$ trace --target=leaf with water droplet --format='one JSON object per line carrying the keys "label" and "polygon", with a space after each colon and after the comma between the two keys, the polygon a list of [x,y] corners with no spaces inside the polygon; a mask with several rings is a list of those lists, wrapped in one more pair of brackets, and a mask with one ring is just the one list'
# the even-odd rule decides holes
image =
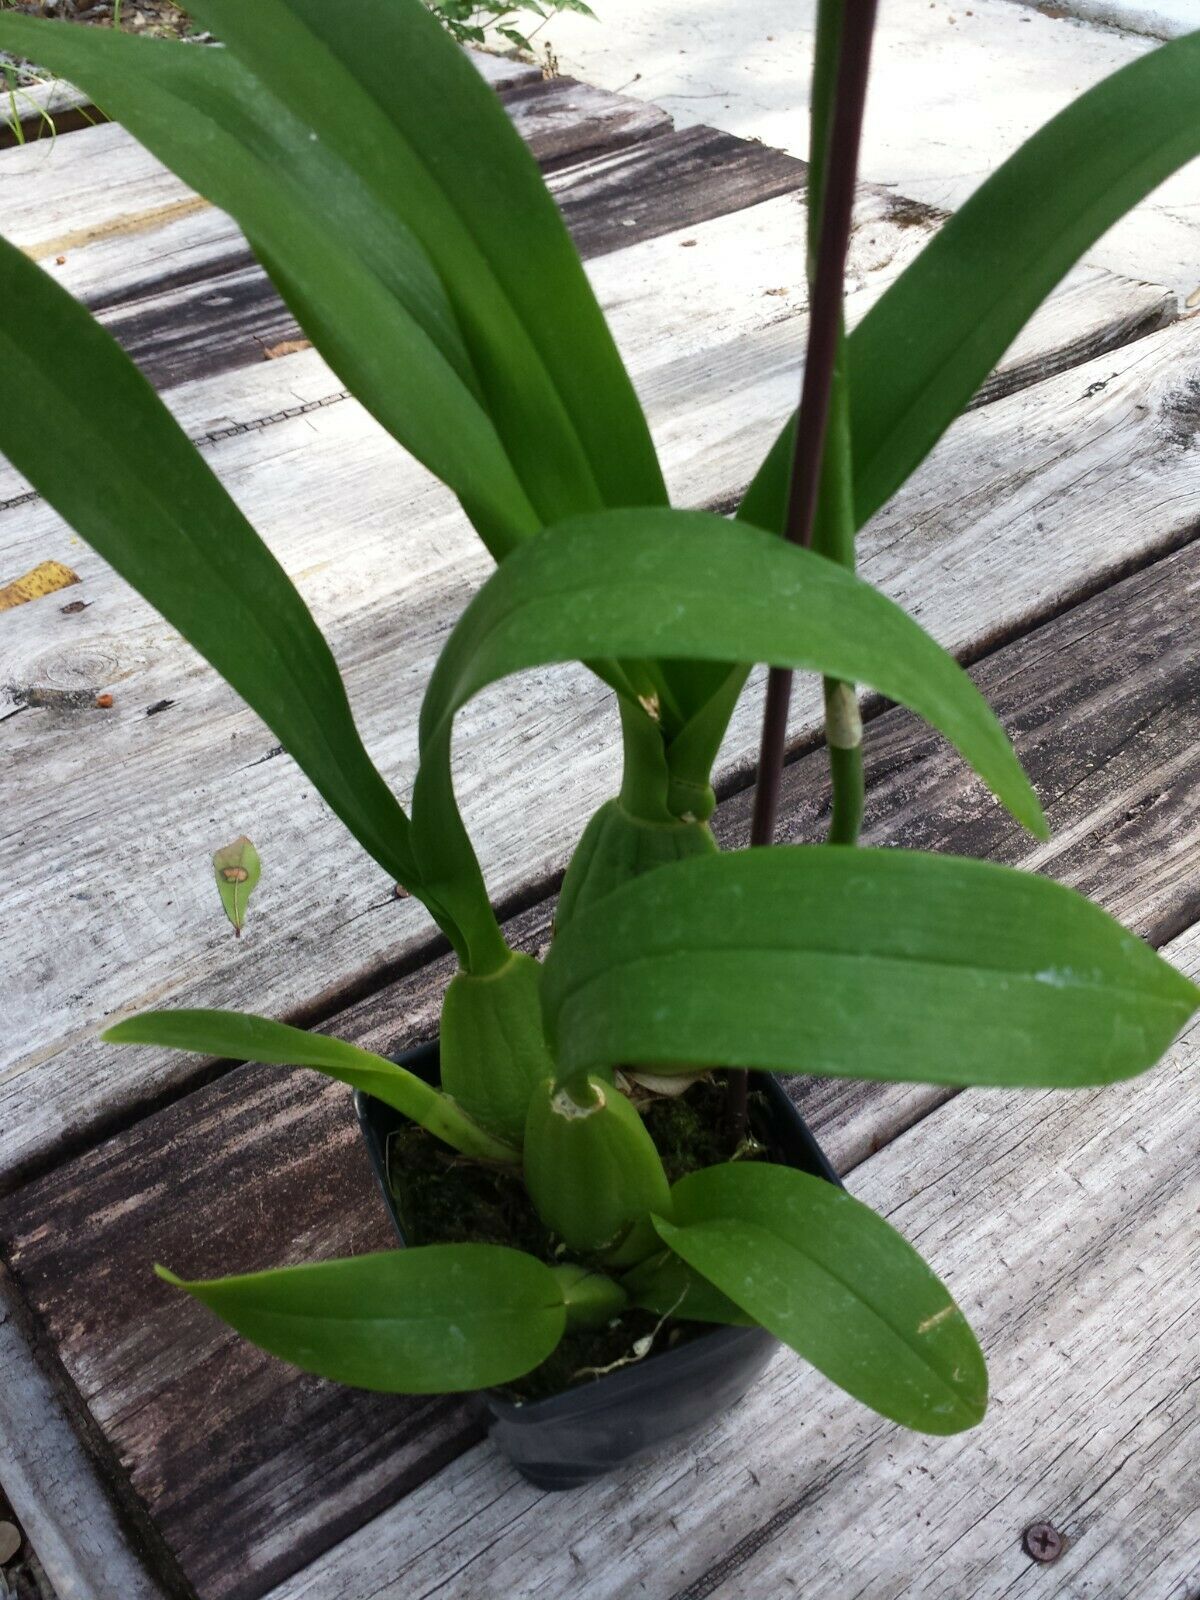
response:
{"label": "leaf with water droplet", "polygon": [[230,844],[216,851],[212,859],[218,888],[223,907],[238,937],[245,921],[249,898],[258,883],[261,871],[260,859],[255,847],[248,837],[241,836]]}

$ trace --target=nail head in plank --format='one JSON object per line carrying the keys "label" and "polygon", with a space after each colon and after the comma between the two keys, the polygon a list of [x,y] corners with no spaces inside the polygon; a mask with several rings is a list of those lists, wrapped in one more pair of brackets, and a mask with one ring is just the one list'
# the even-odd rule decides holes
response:
{"label": "nail head in plank", "polygon": [[[380,1505],[420,1481],[472,1438],[471,1421],[456,1405],[415,1404],[335,1390],[264,1357],[229,1334],[199,1307],[173,1296],[139,1264],[161,1258],[188,1275],[237,1270],[386,1246],[388,1234],[343,1090],[307,1073],[241,1067],[16,1194],[0,1208],[0,1227],[20,1283],[143,1501],[205,1600],[245,1600],[352,1525],[354,1505]],[[869,841],[984,854],[1089,887],[1139,932],[1156,939],[1200,910],[1190,866],[1200,848],[1200,824],[1190,803],[1200,771],[1200,707],[1191,637],[1200,580],[1198,543],[1115,586],[981,663],[974,675],[1008,724],[1047,804],[1057,843],[1047,848],[1025,838],[963,773],[947,747],[907,713],[891,710],[868,723]],[[856,1165],[930,1109],[938,1092],[922,1086],[883,1086],[807,1080],[797,1084],[804,1110],[841,1166]],[[388,1051],[433,1035],[449,961],[424,967],[330,1023],[331,1032]],[[819,750],[785,769],[781,835],[801,842],[821,838],[828,819],[825,757]],[[542,902],[514,920],[509,937],[535,951],[549,936],[550,904]],[[748,795],[726,800],[717,812],[717,834],[727,846],[745,842]],[[216,1553],[208,1531],[215,1521],[227,1533]]]}

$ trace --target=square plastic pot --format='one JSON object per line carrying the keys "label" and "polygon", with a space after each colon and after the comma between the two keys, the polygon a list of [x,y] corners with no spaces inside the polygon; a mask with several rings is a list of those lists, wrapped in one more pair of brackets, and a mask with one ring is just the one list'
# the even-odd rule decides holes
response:
{"label": "square plastic pot", "polygon": [[[779,1343],[761,1327],[714,1327],[712,1331],[593,1381],[536,1401],[520,1402],[492,1389],[478,1396],[489,1417],[491,1437],[526,1479],[542,1489],[561,1490],[577,1487],[696,1432],[738,1401],[769,1361]],[[765,1073],[752,1080],[767,1101],[753,1131],[781,1162],[840,1186],[840,1179],[780,1083]],[[354,1103],[374,1172],[401,1244],[407,1243],[388,1181],[387,1150],[389,1137],[406,1119],[383,1103],[356,1091]],[[395,1058],[432,1084],[440,1082],[438,1045],[436,1041]]]}

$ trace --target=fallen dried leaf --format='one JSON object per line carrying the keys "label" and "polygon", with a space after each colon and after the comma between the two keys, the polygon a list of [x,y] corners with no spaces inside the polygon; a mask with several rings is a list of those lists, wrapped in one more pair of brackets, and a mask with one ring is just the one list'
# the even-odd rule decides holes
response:
{"label": "fallen dried leaf", "polygon": [[216,851],[212,858],[215,875],[222,904],[235,932],[239,937],[244,924],[248,901],[259,880],[261,869],[260,859],[252,842],[245,836],[241,836],[230,844]]}
{"label": "fallen dried leaf", "polygon": [[270,360],[281,358],[311,348],[311,341],[304,338],[283,341],[271,346],[264,347],[264,358]]}

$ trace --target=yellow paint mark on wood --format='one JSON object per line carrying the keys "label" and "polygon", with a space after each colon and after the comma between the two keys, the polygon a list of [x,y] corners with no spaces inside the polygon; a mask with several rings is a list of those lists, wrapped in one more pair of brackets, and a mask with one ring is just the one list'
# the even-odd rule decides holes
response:
{"label": "yellow paint mark on wood", "polygon": [[132,236],[164,226],[171,222],[209,208],[212,203],[201,197],[194,196],[136,213],[120,215],[101,224],[72,231],[27,247],[23,251],[31,260],[38,261],[51,257],[65,256],[66,252],[110,238]]}
{"label": "yellow paint mark on wood", "polygon": [[58,591],[81,581],[77,573],[62,563],[53,560],[43,562],[21,577],[0,588],[0,612]]}

